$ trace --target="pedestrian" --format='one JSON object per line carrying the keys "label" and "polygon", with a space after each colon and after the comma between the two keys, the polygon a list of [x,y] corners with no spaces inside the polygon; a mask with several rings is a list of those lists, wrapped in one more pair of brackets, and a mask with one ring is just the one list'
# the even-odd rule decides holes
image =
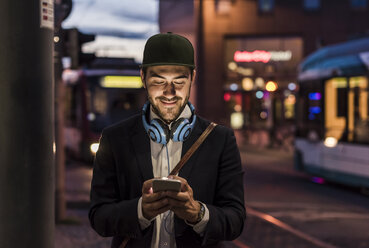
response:
{"label": "pedestrian", "polygon": [[[242,232],[246,215],[244,204],[243,174],[238,147],[232,130],[221,125],[213,126],[208,120],[196,115],[194,106],[189,102],[190,91],[196,75],[193,46],[189,40],[182,36],[171,33],[153,35],[146,42],[141,70],[141,78],[147,93],[148,100],[143,107],[143,112],[104,129],[101,136],[100,143],[94,162],[93,177],[91,185],[91,206],[89,212],[89,219],[92,227],[103,237],[113,236],[111,248],[126,247],[221,247],[222,241],[236,239]],[[199,137],[208,128],[214,128],[199,147],[178,172],[172,170],[184,156]],[[172,189],[155,191],[154,178],[169,177],[167,180],[177,182],[180,186],[179,192]]]}

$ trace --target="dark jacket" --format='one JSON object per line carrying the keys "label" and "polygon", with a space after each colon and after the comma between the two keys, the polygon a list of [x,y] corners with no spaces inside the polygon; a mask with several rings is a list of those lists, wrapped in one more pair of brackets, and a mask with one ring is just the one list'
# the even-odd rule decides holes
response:
{"label": "dark jacket", "polygon": [[[117,248],[125,237],[131,237],[127,247],[150,247],[152,236],[153,224],[142,232],[138,221],[137,208],[138,201],[142,194],[142,186],[144,181],[153,178],[150,147],[150,140],[143,126],[140,115],[137,115],[104,130],[100,140],[100,146],[95,158],[91,191],[91,207],[89,213],[90,225],[102,236],[113,236],[112,247]],[[179,176],[186,179],[194,191],[194,199],[205,203],[209,210],[210,217],[203,238],[199,235],[181,219],[175,217],[175,233],[177,247],[220,247],[222,240],[232,240],[238,237],[242,232],[246,215],[244,204],[243,175],[240,157],[233,131],[228,128],[218,125],[180,171]],[[210,123],[198,116],[194,129],[187,140],[183,144],[182,157]]]}

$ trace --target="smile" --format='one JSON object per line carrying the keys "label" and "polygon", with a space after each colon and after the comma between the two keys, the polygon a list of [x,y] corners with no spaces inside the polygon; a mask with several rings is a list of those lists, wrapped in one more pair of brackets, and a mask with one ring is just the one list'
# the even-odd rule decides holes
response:
{"label": "smile", "polygon": [[170,106],[175,105],[177,101],[176,100],[170,101],[160,100],[160,102],[166,106]]}

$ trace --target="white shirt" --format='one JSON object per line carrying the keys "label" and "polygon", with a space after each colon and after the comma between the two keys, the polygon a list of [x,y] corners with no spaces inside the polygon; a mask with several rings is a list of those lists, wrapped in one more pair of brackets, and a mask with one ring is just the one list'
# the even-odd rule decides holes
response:
{"label": "white shirt", "polygon": [[[152,221],[156,220],[154,227],[151,245],[152,248],[163,248],[167,247],[174,248],[176,247],[174,231],[174,214],[172,211],[168,211],[157,216],[151,220],[147,220],[142,213],[142,196],[139,200],[137,209],[140,226],[142,230],[150,226]],[[168,168],[168,159],[166,147],[163,145],[150,140],[151,154],[153,173],[154,177],[167,177],[169,173],[181,159],[182,147],[183,142],[174,142],[170,139],[167,145],[169,157],[169,171]],[[187,224],[193,227],[194,231],[201,235],[202,235],[209,220],[209,212],[205,204],[203,204],[205,208],[205,213],[203,219],[195,225]],[[187,105],[178,118],[190,118],[192,114],[188,105]],[[152,110],[152,107],[150,110],[150,119],[159,118]]]}

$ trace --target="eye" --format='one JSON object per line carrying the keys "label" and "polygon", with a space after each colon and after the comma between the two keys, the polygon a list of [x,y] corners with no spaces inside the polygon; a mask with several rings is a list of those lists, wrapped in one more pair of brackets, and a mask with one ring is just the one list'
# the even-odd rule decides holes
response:
{"label": "eye", "polygon": [[151,83],[154,85],[161,85],[165,84],[165,81],[159,80],[155,80]]}
{"label": "eye", "polygon": [[174,81],[174,84],[179,85],[184,85],[185,83],[185,81]]}

